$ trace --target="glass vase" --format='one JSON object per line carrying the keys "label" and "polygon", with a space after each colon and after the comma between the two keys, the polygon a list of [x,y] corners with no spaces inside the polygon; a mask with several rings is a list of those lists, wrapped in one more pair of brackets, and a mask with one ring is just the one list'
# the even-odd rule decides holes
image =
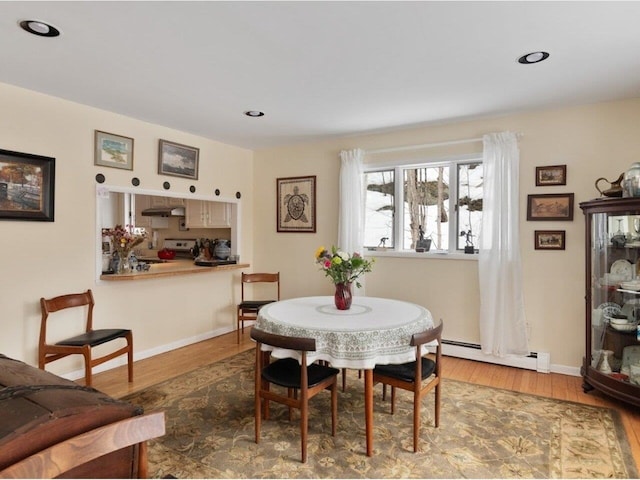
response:
{"label": "glass vase", "polygon": [[118,261],[117,274],[125,274],[130,273],[131,269],[130,264],[130,251],[125,252],[118,252]]}
{"label": "glass vase", "polygon": [[338,310],[347,310],[351,308],[352,300],[351,283],[338,283],[334,285],[336,288],[334,297],[335,305]]}

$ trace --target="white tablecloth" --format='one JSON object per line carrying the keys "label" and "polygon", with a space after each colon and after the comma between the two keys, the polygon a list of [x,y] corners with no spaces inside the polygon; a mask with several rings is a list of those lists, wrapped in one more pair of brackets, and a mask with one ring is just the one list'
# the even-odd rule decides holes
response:
{"label": "white tablecloth", "polygon": [[[351,308],[345,311],[340,311],[335,307],[333,297],[328,296],[289,299],[269,304],[261,308],[257,320],[256,327],[267,332],[281,335],[314,338],[316,342],[316,352],[308,355],[308,361],[325,360],[336,368],[371,369],[377,364],[396,364],[415,360],[415,347],[410,346],[411,335],[433,327],[433,319],[431,313],[425,308],[415,304],[396,300],[371,297],[354,297]],[[295,356],[291,351],[264,347],[276,357],[281,358]]]}

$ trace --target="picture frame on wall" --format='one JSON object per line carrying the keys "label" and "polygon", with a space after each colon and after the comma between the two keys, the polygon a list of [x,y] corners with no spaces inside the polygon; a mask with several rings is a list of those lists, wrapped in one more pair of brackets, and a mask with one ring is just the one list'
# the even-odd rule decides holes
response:
{"label": "picture frame on wall", "polygon": [[528,195],[527,204],[527,221],[573,221],[574,199],[574,193],[563,193],[561,194],[532,194]]}
{"label": "picture frame on wall", "polygon": [[132,138],[97,130],[95,130],[95,148],[94,165],[130,170],[133,170],[134,144],[134,139]]}
{"label": "picture frame on wall", "polygon": [[189,146],[161,139],[159,141],[158,166],[158,174],[180,177],[196,180],[198,179],[199,157],[199,148]]}
{"label": "picture frame on wall", "polygon": [[562,230],[536,230],[534,233],[534,248],[537,250],[565,250],[566,231]]}
{"label": "picture frame on wall", "polygon": [[0,149],[0,220],[11,220],[45,221],[54,222],[55,158]]}
{"label": "picture frame on wall", "polygon": [[553,166],[544,166],[536,167],[536,186],[543,186],[566,185],[567,179],[567,172],[566,165],[555,165]]}
{"label": "picture frame on wall", "polygon": [[316,176],[306,176],[304,177],[297,177],[277,178],[277,232],[288,233],[316,233]]}

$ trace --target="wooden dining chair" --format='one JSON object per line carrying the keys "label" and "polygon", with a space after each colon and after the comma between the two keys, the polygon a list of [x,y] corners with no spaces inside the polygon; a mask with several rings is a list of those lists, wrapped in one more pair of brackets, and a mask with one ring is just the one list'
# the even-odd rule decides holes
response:
{"label": "wooden dining chair", "polygon": [[[307,352],[315,351],[315,339],[283,336],[268,333],[253,327],[251,331],[251,338],[256,341],[255,383],[255,442],[259,443],[262,418],[269,420],[269,402],[274,401],[288,406],[291,413],[291,408],[300,409],[301,449],[301,462],[306,464],[307,458],[308,408],[309,399],[326,389],[331,391],[331,408],[332,436],[336,435],[337,421],[337,376],[340,370],[313,362],[307,366]],[[261,351],[263,344],[299,352],[300,356],[300,363],[295,359],[291,358],[279,359],[271,363],[269,353]],[[287,389],[286,395],[270,390],[271,383]]]}
{"label": "wooden dining chair", "polygon": [[[244,333],[244,321],[255,321],[260,308],[265,305],[280,300],[280,277],[279,272],[275,273],[245,273],[243,272],[241,276],[241,302],[237,306],[237,343],[240,344],[240,335]],[[250,296],[249,289],[244,285],[251,284],[261,284],[259,283],[272,284],[276,286],[271,293],[276,293],[275,299],[264,299],[266,295],[264,291],[258,292],[253,288]],[[255,296],[261,296],[263,299],[256,299]]]}
{"label": "wooden dining chair", "polygon": [[[431,329],[412,335],[410,345],[416,347],[416,358],[421,360],[402,364],[376,365],[373,372],[373,379],[374,385],[378,382],[383,383],[386,391],[386,385],[391,385],[391,415],[395,410],[396,387],[413,393],[413,451],[418,452],[421,403],[423,397],[435,388],[435,414],[434,419],[435,427],[439,426],[441,395],[441,337],[444,323],[440,320],[439,324]],[[435,359],[427,358],[428,350],[424,345],[437,340]]]}
{"label": "wooden dining chair", "polygon": [[[62,295],[50,299],[40,298],[42,315],[39,342],[39,368],[44,370],[46,364],[73,354],[83,355],[85,366],[85,385],[92,386],[92,368],[121,355],[128,354],[128,381],[133,382],[133,340],[132,331],[127,329],[93,329],[93,309],[95,304],[91,289],[82,293]],[[54,344],[47,343],[47,325],[51,313],[75,307],[85,307],[87,312],[85,333],[59,341]],[[120,338],[126,339],[126,345],[111,353],[92,359],[92,348]]]}
{"label": "wooden dining chair", "polygon": [[[133,456],[131,460],[131,478],[147,478],[148,474],[147,448],[146,441],[161,436],[165,434],[165,425],[164,412],[155,412],[149,414],[136,416],[103,426],[60,442],[30,456],[0,471],[0,478],[56,478],[81,466],[86,466],[82,473],[93,469],[90,462],[105,455],[135,445]],[[106,472],[97,470],[90,473],[93,478],[98,478]]]}

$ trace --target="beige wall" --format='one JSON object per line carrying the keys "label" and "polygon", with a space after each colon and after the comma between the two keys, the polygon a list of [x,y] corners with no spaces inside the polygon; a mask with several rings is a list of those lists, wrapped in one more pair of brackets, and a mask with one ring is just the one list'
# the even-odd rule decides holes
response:
{"label": "beige wall", "polygon": [[[242,241],[241,248],[243,261],[252,261],[253,213],[253,152],[173,130],[0,83],[0,149],[56,157],[55,222],[0,221],[0,320],[2,327],[0,338],[0,353],[37,365],[37,343],[40,320],[39,299],[93,288],[96,301],[95,322],[98,327],[125,326],[133,329],[136,356],[181,344],[184,339],[195,338],[235,328],[235,305],[239,296],[238,281],[239,273],[207,273],[199,275],[131,282],[115,282],[96,284],[95,257],[96,219],[96,173],[103,173],[110,185],[131,186],[131,177],[141,178],[140,188],[161,191],[164,180],[171,183],[171,192],[181,192],[188,199],[190,185],[196,185],[198,195],[210,194],[218,187],[224,197],[235,198],[235,191],[242,192]],[[157,175],[157,147],[160,138],[200,148],[199,181]],[[133,137],[135,142],[133,171],[94,166],[94,133],[95,129]],[[49,368],[56,373],[65,374],[78,370],[83,364],[76,358],[53,363]],[[52,330],[54,340],[67,333],[65,328],[58,326]]]}
{"label": "beige wall", "polygon": [[[110,185],[129,186],[132,176],[140,177],[143,189],[162,190],[162,181],[171,181],[172,191],[187,194],[190,184],[196,184],[198,194],[220,188],[224,197],[242,192],[241,256],[256,270],[282,271],[283,298],[332,293],[332,287],[314,262],[313,253],[318,246],[336,243],[337,233],[339,150],[358,147],[368,149],[478,137],[485,133],[508,130],[521,132],[520,225],[526,308],[533,350],[551,352],[551,363],[559,370],[579,367],[584,347],[584,220],[577,203],[597,196],[593,181],[602,176],[613,180],[640,157],[640,99],[528,113],[439,126],[399,130],[392,133],[336,139],[319,143],[296,145],[253,152],[0,83],[0,148],[56,157],[56,218],[54,223],[0,221],[0,300],[2,329],[0,352],[35,365],[37,358],[37,341],[40,318],[39,298],[92,288],[97,299],[96,323],[101,326],[126,325],[134,329],[136,355],[149,354],[200,337],[234,328],[239,274],[222,273],[135,282],[95,284],[95,174],[102,172]],[[378,258],[374,270],[366,279],[367,295],[396,297],[422,304],[446,321],[446,338],[477,343],[478,282],[476,261],[465,260]],[[276,177],[317,175],[317,234],[276,233]],[[157,145],[159,137],[200,148],[200,178],[197,182],[157,175]],[[95,128],[135,138],[134,172],[93,166],[93,137]],[[576,204],[573,222],[526,222],[526,194],[575,192]],[[567,231],[567,251],[545,252],[533,250],[533,231],[537,229],[562,229]],[[535,166],[567,164],[568,182],[567,187],[535,187]],[[77,360],[64,360],[51,365],[50,370],[63,374],[77,371],[82,365]],[[445,151],[425,150],[425,156],[480,151],[478,143]],[[66,333],[60,326],[53,332],[59,336]],[[367,162],[381,161],[380,156],[368,157]]]}
{"label": "beige wall", "polygon": [[[254,218],[256,269],[282,271],[284,297],[332,293],[332,287],[314,262],[313,253],[318,246],[335,244],[337,237],[339,150],[354,148],[372,149],[480,137],[485,133],[509,130],[521,133],[520,228],[526,311],[532,350],[550,352],[553,370],[574,372],[580,364],[584,349],[584,219],[577,203],[599,196],[593,185],[598,176],[614,180],[634,162],[640,160],[640,100],[607,103],[527,113],[438,126],[402,130],[392,133],[336,139],[332,141],[255,151],[255,197],[264,212]],[[373,271],[366,277],[366,294],[373,296],[387,296],[421,303],[446,322],[445,338],[479,343],[478,314],[479,297],[476,261],[465,260],[378,258]],[[317,175],[317,234],[276,233],[276,213],[275,182],[277,177]],[[570,222],[526,222],[526,194],[575,192],[574,220]],[[533,247],[534,230],[558,229],[567,231],[566,251],[536,251]],[[535,166],[567,164],[567,186],[535,187]],[[447,153],[481,152],[481,144],[458,146]],[[445,155],[447,151],[423,150],[424,155]],[[367,157],[366,162],[379,162],[381,155]]]}

